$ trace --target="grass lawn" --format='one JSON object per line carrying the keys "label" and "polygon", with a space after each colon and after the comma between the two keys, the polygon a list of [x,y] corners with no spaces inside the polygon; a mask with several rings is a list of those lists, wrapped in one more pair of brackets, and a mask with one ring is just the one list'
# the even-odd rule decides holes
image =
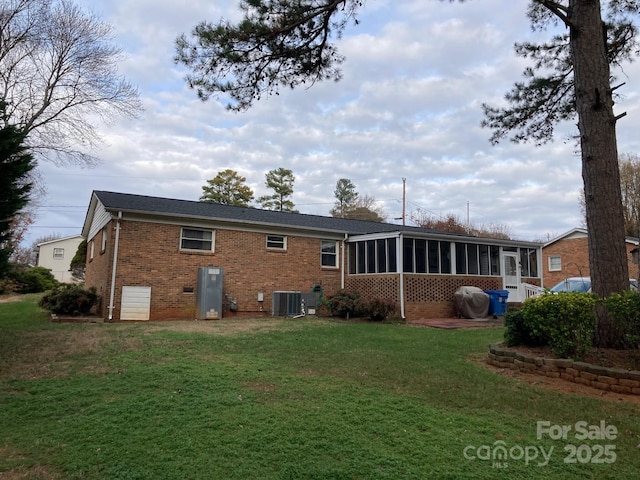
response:
{"label": "grass lawn", "polygon": [[[638,405],[557,393],[497,375],[472,360],[485,356],[488,344],[502,339],[502,328],[448,331],[398,325],[351,323],[321,319],[274,319],[142,324],[51,324],[37,305],[37,297],[0,305],[0,479],[329,479],[606,479],[637,478],[640,469]],[[570,427],[565,439],[537,435],[537,422],[547,422],[552,434]],[[592,437],[582,439],[575,422],[583,422]],[[599,428],[604,422],[610,438],[603,438]]]}

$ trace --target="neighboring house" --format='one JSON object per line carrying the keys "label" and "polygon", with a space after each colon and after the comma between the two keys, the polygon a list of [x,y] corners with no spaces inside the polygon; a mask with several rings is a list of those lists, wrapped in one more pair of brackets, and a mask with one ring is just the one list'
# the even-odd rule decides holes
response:
{"label": "neighboring house", "polygon": [[[543,287],[550,288],[566,278],[571,277],[590,277],[588,241],[587,229],[575,228],[551,240],[544,245],[542,250],[543,264]],[[638,265],[632,262],[632,256],[631,251],[638,246],[638,238],[629,237],[625,238],[630,278],[639,278]]]}
{"label": "neighboring house", "polygon": [[68,237],[44,242],[37,244],[38,249],[37,256],[37,266],[49,269],[57,280],[64,283],[73,283],[74,281],[70,267],[71,261],[75,255],[80,244],[83,240],[82,234],[76,236]]}
{"label": "neighboring house", "polygon": [[427,229],[384,223],[264,210],[259,209],[100,191],[92,194],[82,233],[88,242],[85,285],[96,287],[101,298],[100,314],[107,320],[152,320],[197,318],[196,300],[200,292],[198,281],[202,269],[221,275],[224,293],[221,316],[244,316],[271,313],[276,292],[323,290],[324,296],[333,294],[341,288],[354,289],[367,298],[382,298],[396,301],[404,319],[448,317],[456,314],[453,295],[460,286],[470,285],[486,289],[504,289],[510,292],[509,301],[523,300],[522,282],[541,285],[541,244],[449,234]]}

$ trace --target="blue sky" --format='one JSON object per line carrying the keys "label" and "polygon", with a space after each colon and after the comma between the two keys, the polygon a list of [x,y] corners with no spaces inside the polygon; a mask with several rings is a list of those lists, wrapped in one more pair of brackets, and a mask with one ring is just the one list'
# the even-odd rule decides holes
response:
{"label": "blue sky", "polygon": [[[453,214],[466,221],[468,205],[472,224],[505,224],[514,238],[536,240],[556,236],[582,224],[578,197],[582,186],[580,160],[573,139],[575,124],[561,125],[553,143],[538,148],[530,144],[489,144],[490,131],[480,127],[483,102],[499,106],[505,93],[521,76],[525,61],[514,56],[513,43],[533,36],[527,20],[525,1],[475,0],[463,4],[422,0],[380,0],[367,2],[360,15],[360,26],[350,26],[337,44],[345,58],[342,81],[317,84],[310,89],[293,90],[257,103],[251,110],[241,113],[227,112],[221,100],[199,101],[183,80],[186,71],[173,63],[175,38],[204,19],[238,18],[237,1],[109,0],[79,0],[83,6],[114,26],[114,41],[125,52],[119,71],[138,88],[145,109],[137,119],[116,119],[112,124],[98,126],[105,142],[94,152],[103,161],[93,169],[43,163],[40,167],[47,191],[26,242],[51,234],[66,236],[79,234],[93,189],[197,200],[206,181],[228,167],[239,172],[258,196],[270,193],[263,184],[266,171],[281,167],[292,169],[296,178],[292,200],[300,212],[327,215],[334,202],[333,192],[338,178],[349,178],[361,194],[374,197],[391,222],[402,214],[402,178],[406,178],[407,216],[418,209],[437,215]],[[627,65],[615,113],[628,112],[618,125],[620,153],[640,153],[638,142],[640,72],[636,64]]]}

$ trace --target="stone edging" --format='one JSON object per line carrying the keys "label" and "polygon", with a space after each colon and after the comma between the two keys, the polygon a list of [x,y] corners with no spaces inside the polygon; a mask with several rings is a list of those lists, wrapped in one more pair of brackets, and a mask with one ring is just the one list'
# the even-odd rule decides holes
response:
{"label": "stone edging", "polygon": [[568,381],[593,387],[601,390],[627,394],[640,395],[640,371],[609,368],[568,359],[555,359],[536,357],[530,357],[519,352],[508,350],[501,344],[491,344],[489,350],[487,362],[494,366],[519,371],[525,373],[534,373],[553,378],[560,378]]}

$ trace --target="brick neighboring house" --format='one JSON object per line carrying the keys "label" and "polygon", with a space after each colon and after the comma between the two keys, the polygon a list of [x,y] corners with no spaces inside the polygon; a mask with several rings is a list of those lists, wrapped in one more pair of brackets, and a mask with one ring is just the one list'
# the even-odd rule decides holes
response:
{"label": "brick neighboring house", "polygon": [[[590,272],[588,246],[588,233],[586,229],[580,228],[575,228],[545,243],[542,250],[543,264],[543,286],[549,288],[569,277],[590,277]],[[627,258],[630,278],[638,278],[638,265],[632,262],[632,256],[631,251],[638,246],[638,238],[626,237]]]}
{"label": "brick neighboring house", "polygon": [[[210,266],[222,269],[224,297],[222,316],[253,316],[270,313],[273,291],[310,291],[316,286],[329,296],[341,288],[355,289],[367,298],[388,298],[396,301],[403,317],[409,319],[448,317],[456,313],[452,295],[460,286],[471,285],[486,289],[504,289],[509,291],[509,302],[524,299],[521,282],[541,285],[541,244],[449,234],[417,227],[257,209],[101,191],[92,194],[82,233],[88,242],[85,285],[96,287],[101,297],[100,315],[111,321],[134,319],[146,320],[193,319],[196,314],[197,277],[200,268]],[[143,315],[130,316],[127,308],[131,294],[142,292]]]}

